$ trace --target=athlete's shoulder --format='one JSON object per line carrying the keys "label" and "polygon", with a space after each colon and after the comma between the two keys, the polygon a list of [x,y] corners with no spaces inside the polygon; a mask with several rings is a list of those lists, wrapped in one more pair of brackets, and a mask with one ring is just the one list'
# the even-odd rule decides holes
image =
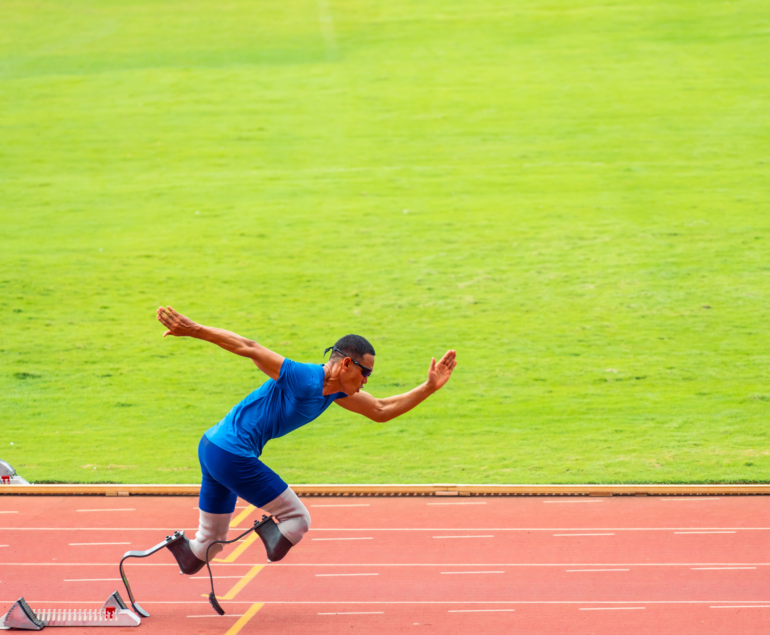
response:
{"label": "athlete's shoulder", "polygon": [[308,397],[313,395],[323,384],[323,378],[324,374],[323,367],[317,364],[303,363],[285,358],[282,364],[279,376],[275,383],[282,389],[292,393],[299,397]]}

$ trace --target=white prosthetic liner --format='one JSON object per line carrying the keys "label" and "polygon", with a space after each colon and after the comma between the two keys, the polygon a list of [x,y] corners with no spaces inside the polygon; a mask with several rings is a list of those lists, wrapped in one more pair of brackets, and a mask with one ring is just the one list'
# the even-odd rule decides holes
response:
{"label": "white prosthetic liner", "polygon": [[306,532],[310,529],[311,521],[310,515],[307,509],[290,487],[273,500],[262,506],[263,510],[275,517],[278,521],[278,528],[282,535],[294,545],[298,544]]}
{"label": "white prosthetic liner", "polygon": [[[194,555],[200,560],[205,562],[207,550],[210,544],[215,541],[222,540],[227,540],[232,514],[214,514],[200,510],[199,517],[199,527],[194,539],[190,541],[190,547]],[[210,559],[223,550],[224,546],[220,544],[216,544],[207,552]]]}

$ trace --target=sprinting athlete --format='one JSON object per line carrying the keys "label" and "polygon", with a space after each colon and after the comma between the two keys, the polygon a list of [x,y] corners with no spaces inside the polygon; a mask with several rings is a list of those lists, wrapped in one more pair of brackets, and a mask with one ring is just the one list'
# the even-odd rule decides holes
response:
{"label": "sprinting athlete", "polygon": [[332,352],[329,361],[322,365],[299,363],[285,358],[253,341],[226,330],[199,325],[170,307],[158,307],[157,318],[167,329],[163,336],[191,337],[210,342],[240,356],[250,358],[270,379],[240,402],[217,424],[205,432],[199,444],[198,452],[202,475],[199,503],[199,527],[194,540],[182,539],[169,546],[184,574],[195,574],[206,564],[207,552],[209,559],[223,549],[219,543],[208,549],[213,541],[226,540],[231,518],[238,497],[270,514],[256,529],[265,545],[269,561],[278,561],[301,540],[310,527],[310,515],[293,490],[274,472],[259,459],[265,445],[271,439],[283,436],[317,418],[334,402],[346,409],[378,422],[386,422],[409,411],[447,383],[456,365],[456,351],[450,350],[437,362],[433,357],[426,382],[406,393],[381,399],[361,390],[373,372],[376,351],[366,339],[358,335],[345,335],[323,353]]}

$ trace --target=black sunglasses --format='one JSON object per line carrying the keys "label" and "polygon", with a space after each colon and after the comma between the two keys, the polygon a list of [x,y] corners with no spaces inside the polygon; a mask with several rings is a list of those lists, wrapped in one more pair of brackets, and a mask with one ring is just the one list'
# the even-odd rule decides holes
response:
{"label": "black sunglasses", "polygon": [[335,346],[326,348],[324,352],[324,356],[331,350],[339,353],[345,357],[349,358],[356,365],[361,369],[361,373],[364,378],[367,378],[372,375],[373,369],[366,366],[360,363],[347,354],[342,351]]}

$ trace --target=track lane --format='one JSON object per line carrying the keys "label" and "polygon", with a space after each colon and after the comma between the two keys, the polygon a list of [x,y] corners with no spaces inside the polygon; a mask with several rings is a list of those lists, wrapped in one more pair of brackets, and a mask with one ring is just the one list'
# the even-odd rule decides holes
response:
{"label": "track lane", "polygon": [[[169,553],[161,551],[150,562],[129,565],[129,576],[138,599],[154,615],[142,625],[147,632],[225,633],[253,604],[265,602],[242,632],[269,627],[273,633],[336,633],[357,628],[373,632],[399,632],[429,625],[439,629],[469,628],[484,634],[515,630],[545,633],[581,632],[606,633],[628,632],[725,633],[768,633],[770,606],[770,513],[762,497],[678,501],[651,498],[611,498],[575,503],[539,498],[494,498],[466,501],[485,504],[463,505],[433,498],[307,498],[314,528],[284,562],[266,566],[230,601],[223,601],[227,617],[186,617],[212,613],[204,597],[208,581],[180,576]],[[0,543],[10,545],[0,552],[0,611],[23,593],[31,602],[101,604],[111,592],[123,586],[117,579],[117,561],[126,549],[146,549],[182,525],[196,525],[195,498],[64,498],[4,497],[0,511],[18,512],[0,515]],[[217,591],[222,597],[255,565],[264,564],[264,553],[256,542],[234,564],[215,564]],[[489,539],[435,539],[434,535],[475,535],[494,535]],[[372,537],[364,541],[313,541],[314,537]],[[613,536],[553,536],[557,533],[609,533]],[[82,542],[127,542],[132,545],[71,545]],[[256,510],[240,524],[245,529],[260,513]],[[362,576],[336,575],[353,570],[378,575]],[[675,533],[676,531],[732,531],[736,533]],[[484,568],[505,573],[484,575]],[[626,572],[600,569],[629,568]]]}

